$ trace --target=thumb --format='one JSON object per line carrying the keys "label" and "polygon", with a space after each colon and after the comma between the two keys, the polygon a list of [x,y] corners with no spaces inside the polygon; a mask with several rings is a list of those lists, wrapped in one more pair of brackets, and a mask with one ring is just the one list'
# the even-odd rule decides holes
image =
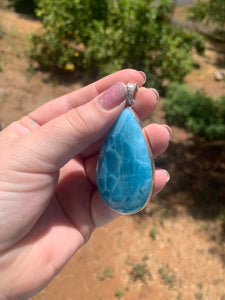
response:
{"label": "thumb", "polygon": [[102,137],[110,128],[115,121],[122,110],[125,106],[126,94],[126,86],[122,83],[119,82],[88,103],[71,110],[64,114],[50,121],[29,134],[24,136],[23,147],[21,148],[26,150],[26,158],[29,159],[29,165],[40,170],[48,172],[52,172],[56,171],[72,158],[78,154],[86,148],[92,143]]}

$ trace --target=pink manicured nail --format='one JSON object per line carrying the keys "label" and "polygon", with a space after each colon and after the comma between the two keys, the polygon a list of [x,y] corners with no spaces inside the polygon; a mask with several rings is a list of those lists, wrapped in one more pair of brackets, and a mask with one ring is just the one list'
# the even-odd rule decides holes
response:
{"label": "pink manicured nail", "polygon": [[124,101],[125,101],[126,97],[126,88],[124,84],[120,82],[118,82],[100,95],[97,100],[97,102],[102,108],[106,110],[110,110],[114,108]]}
{"label": "pink manicured nail", "polygon": [[142,76],[144,80],[144,81],[143,85],[145,83],[147,78],[146,75],[143,71],[139,71],[139,72]]}
{"label": "pink manicured nail", "polygon": [[153,88],[150,89],[156,94],[157,98],[157,103],[160,99],[160,98],[159,94],[157,90]]}
{"label": "pink manicured nail", "polygon": [[168,125],[164,124],[163,125],[168,131],[170,135],[170,139],[172,136],[172,130]]}
{"label": "pink manicured nail", "polygon": [[170,175],[168,171],[166,169],[165,171],[167,174],[167,181],[166,181],[167,183],[170,179]]}

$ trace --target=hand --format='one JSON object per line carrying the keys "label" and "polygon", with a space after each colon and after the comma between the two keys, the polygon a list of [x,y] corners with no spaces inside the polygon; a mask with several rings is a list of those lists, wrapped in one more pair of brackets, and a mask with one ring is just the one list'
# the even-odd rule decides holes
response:
{"label": "hand", "polygon": [[[103,138],[125,106],[125,102],[122,94],[117,94],[116,102],[110,101],[102,103],[99,99],[100,94],[118,82],[122,90],[127,82],[137,82],[140,87],[145,82],[143,76],[140,72],[133,70],[123,70],[108,76],[88,86],[47,103],[8,127],[0,133],[0,276],[0,299],[23,299],[31,296],[40,291],[62,268],[71,257],[89,238],[96,226],[100,226],[119,216],[104,203],[96,189],[95,178],[97,155]],[[163,125],[151,124],[143,129],[148,138],[154,157],[162,153],[167,147],[170,137],[168,129]],[[153,111],[157,102],[157,96],[154,90],[141,87],[135,97],[135,109],[140,118],[144,118]],[[155,173],[155,193],[159,192],[165,185],[168,179],[168,174],[165,170],[157,169]]]}

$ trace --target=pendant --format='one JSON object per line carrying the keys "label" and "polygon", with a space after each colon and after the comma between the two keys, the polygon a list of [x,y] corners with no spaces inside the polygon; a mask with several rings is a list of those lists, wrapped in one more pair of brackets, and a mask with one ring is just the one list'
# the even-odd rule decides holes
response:
{"label": "pendant", "polygon": [[[100,150],[97,167],[97,187],[102,198],[111,209],[122,214],[130,214],[135,213],[143,209],[151,197],[154,184],[154,164],[151,152],[142,133],[142,128],[139,120],[132,108],[125,108],[122,112],[113,126],[107,135]],[[130,106],[134,105],[134,95],[137,90],[137,84],[127,84],[127,105]]]}

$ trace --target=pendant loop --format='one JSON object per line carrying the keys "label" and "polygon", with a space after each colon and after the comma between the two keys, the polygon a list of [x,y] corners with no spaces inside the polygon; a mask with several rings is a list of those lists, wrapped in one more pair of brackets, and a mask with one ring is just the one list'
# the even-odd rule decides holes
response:
{"label": "pendant loop", "polygon": [[136,93],[138,89],[138,85],[137,83],[131,84],[133,83],[129,83],[126,85],[127,93],[127,98],[126,105],[127,107],[131,107],[134,106],[135,103],[134,98]]}

